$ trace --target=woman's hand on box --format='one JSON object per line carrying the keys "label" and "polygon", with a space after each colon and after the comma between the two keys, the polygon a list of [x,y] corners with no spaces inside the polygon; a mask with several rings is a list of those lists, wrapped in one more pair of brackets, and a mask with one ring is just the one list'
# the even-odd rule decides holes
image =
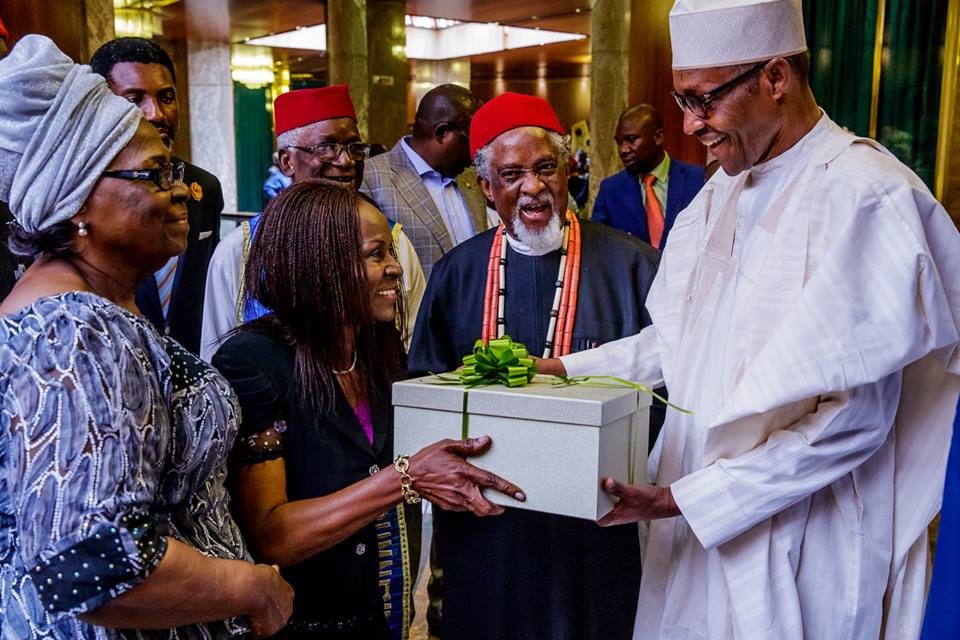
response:
{"label": "woman's hand on box", "polygon": [[598,521],[599,526],[608,526],[662,518],[674,517],[681,514],[673,498],[670,488],[649,484],[632,485],[621,483],[610,477],[604,479],[602,485],[604,490],[609,494],[619,498],[613,510]]}
{"label": "woman's hand on box", "polygon": [[453,511],[469,511],[479,516],[503,514],[504,508],[489,501],[482,494],[482,489],[491,488],[520,501],[525,500],[525,495],[519,487],[493,473],[472,465],[464,458],[483,454],[492,442],[489,436],[459,440],[446,439],[427,446],[410,458],[409,474],[413,479],[413,488],[432,503],[443,509]]}

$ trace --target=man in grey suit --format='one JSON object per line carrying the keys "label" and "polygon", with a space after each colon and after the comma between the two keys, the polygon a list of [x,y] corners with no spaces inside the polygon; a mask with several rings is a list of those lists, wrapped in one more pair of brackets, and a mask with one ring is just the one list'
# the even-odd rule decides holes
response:
{"label": "man in grey suit", "polygon": [[361,190],[375,200],[389,220],[400,223],[413,244],[428,279],[435,262],[456,245],[487,229],[486,201],[476,182],[475,172],[468,168],[471,163],[468,140],[470,121],[481,102],[465,88],[452,84],[445,84],[432,89],[422,98],[416,114],[412,135],[404,137],[388,152],[367,161]]}

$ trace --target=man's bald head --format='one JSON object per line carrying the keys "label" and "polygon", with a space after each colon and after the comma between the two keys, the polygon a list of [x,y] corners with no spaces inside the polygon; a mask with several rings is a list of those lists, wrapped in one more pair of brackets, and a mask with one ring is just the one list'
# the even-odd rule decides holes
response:
{"label": "man's bald head", "polygon": [[639,119],[650,118],[655,128],[659,129],[663,129],[663,123],[659,114],[653,106],[649,104],[639,104],[626,108],[620,115],[618,121],[618,128],[625,119]]}
{"label": "man's bald head", "polygon": [[425,94],[421,100],[416,113],[411,142],[411,146],[430,166],[443,175],[452,177],[462,172],[470,163],[469,148],[468,144],[470,123],[474,113],[480,107],[480,101],[468,90],[456,84],[443,84]]}
{"label": "man's bald head", "polygon": [[477,109],[480,105],[480,101],[466,88],[455,84],[445,84],[434,88],[425,94],[421,100],[416,113],[413,131],[414,138],[433,137],[435,128],[439,125],[448,124],[459,127],[464,131],[468,131],[470,120]]}

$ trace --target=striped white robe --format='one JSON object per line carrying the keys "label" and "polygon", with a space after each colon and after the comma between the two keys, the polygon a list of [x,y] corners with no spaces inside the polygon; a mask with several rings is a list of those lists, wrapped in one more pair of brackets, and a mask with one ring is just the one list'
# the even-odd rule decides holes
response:
{"label": "striped white robe", "polygon": [[691,417],[671,410],[651,459],[651,481],[670,486],[683,517],[654,521],[645,526],[644,568],[634,638],[666,640],[721,639],[881,638],[908,640],[919,636],[927,566],[927,525],[938,510],[950,432],[960,381],[960,237],[950,218],[916,176],[876,144],[845,133],[824,115],[812,131],[785,154],[732,178],[720,171],[676,221],[647,304],[654,324],[636,336],[563,358],[568,374],[606,373],[643,381],[665,380],[673,402],[696,412]]}

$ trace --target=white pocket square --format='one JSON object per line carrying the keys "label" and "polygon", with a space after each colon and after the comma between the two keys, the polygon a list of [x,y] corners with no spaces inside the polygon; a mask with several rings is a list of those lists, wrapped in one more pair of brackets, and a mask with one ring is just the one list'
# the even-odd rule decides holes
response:
{"label": "white pocket square", "polygon": [[199,233],[198,238],[199,240],[203,240],[210,237],[212,234],[212,230],[208,231],[203,231]]}

